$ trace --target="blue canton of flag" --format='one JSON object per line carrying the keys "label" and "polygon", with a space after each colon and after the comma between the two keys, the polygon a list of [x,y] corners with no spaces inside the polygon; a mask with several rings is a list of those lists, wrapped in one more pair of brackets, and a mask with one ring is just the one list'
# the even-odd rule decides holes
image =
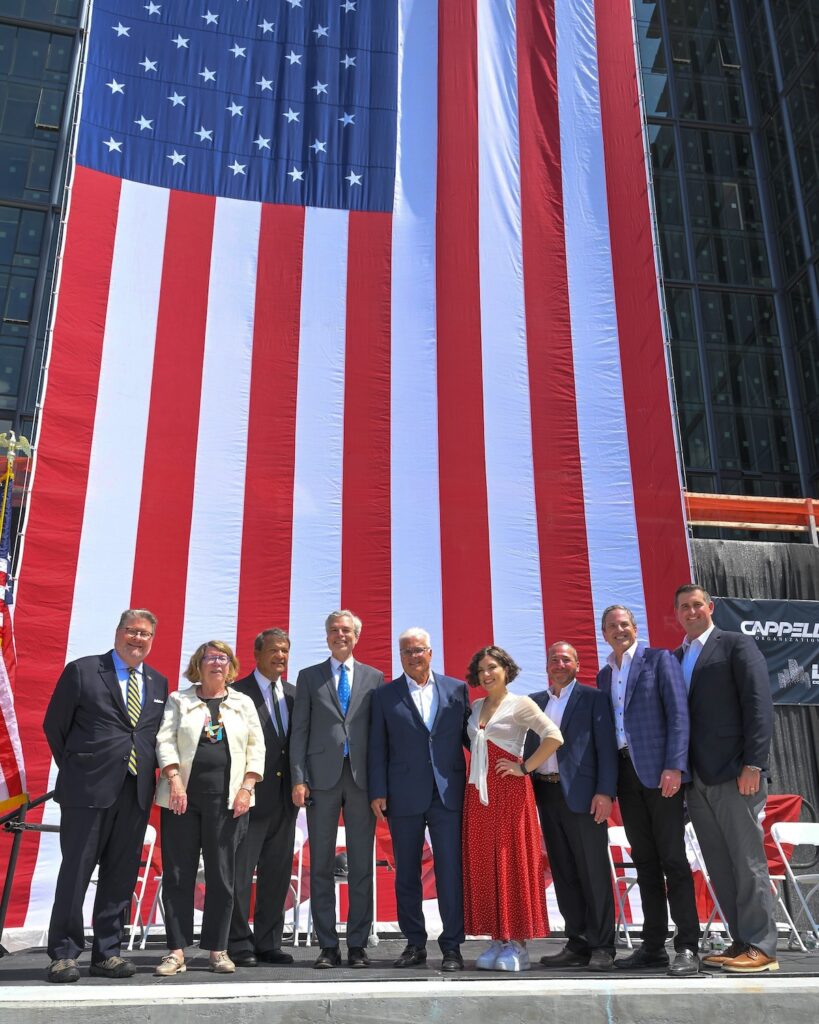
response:
{"label": "blue canton of flag", "polygon": [[137,0],[99,0],[94,5],[82,105],[77,159],[82,165],[123,178],[167,188],[249,200],[351,210],[392,211],[396,156],[397,84],[397,0]]}

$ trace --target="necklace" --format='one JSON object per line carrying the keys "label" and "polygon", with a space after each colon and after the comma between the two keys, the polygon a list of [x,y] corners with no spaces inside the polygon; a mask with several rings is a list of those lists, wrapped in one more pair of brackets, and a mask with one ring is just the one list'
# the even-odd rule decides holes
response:
{"label": "necklace", "polygon": [[[224,733],[223,721],[221,714],[221,704],[227,696],[226,693],[220,696],[208,698],[202,696],[201,687],[199,687],[199,696],[206,705],[207,718],[203,731],[206,738],[212,743],[217,743],[223,740]],[[215,699],[220,700],[218,716],[216,722],[213,721],[210,709],[206,702]]]}

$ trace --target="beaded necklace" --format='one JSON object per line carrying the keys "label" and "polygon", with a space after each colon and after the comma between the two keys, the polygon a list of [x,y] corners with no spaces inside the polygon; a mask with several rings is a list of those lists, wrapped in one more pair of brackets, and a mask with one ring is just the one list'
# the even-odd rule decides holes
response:
{"label": "beaded necklace", "polygon": [[[207,698],[203,697],[200,686],[197,686],[197,693],[200,699],[205,703],[207,718],[203,732],[207,739],[212,743],[217,743],[223,740],[224,733],[223,721],[221,714],[221,704],[227,697],[227,693],[220,698]],[[212,719],[210,709],[207,703],[207,699],[220,699],[219,713],[215,724]]]}

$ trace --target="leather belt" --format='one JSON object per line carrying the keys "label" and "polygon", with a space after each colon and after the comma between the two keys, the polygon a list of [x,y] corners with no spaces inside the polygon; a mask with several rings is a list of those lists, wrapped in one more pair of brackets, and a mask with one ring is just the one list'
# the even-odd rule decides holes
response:
{"label": "leather belt", "polygon": [[559,773],[540,773],[535,776],[537,781],[555,784],[559,783],[560,779]]}

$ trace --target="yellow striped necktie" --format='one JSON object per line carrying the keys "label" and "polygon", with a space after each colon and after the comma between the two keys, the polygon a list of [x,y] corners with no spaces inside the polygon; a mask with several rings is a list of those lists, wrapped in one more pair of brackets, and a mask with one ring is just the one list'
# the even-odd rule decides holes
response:
{"label": "yellow striped necktie", "polygon": [[[136,727],[141,711],[139,684],[138,677],[135,668],[129,668],[126,692],[126,704],[128,716],[132,727]],[[133,775],[137,775],[137,755],[134,747],[131,748],[128,764],[128,770]]]}

